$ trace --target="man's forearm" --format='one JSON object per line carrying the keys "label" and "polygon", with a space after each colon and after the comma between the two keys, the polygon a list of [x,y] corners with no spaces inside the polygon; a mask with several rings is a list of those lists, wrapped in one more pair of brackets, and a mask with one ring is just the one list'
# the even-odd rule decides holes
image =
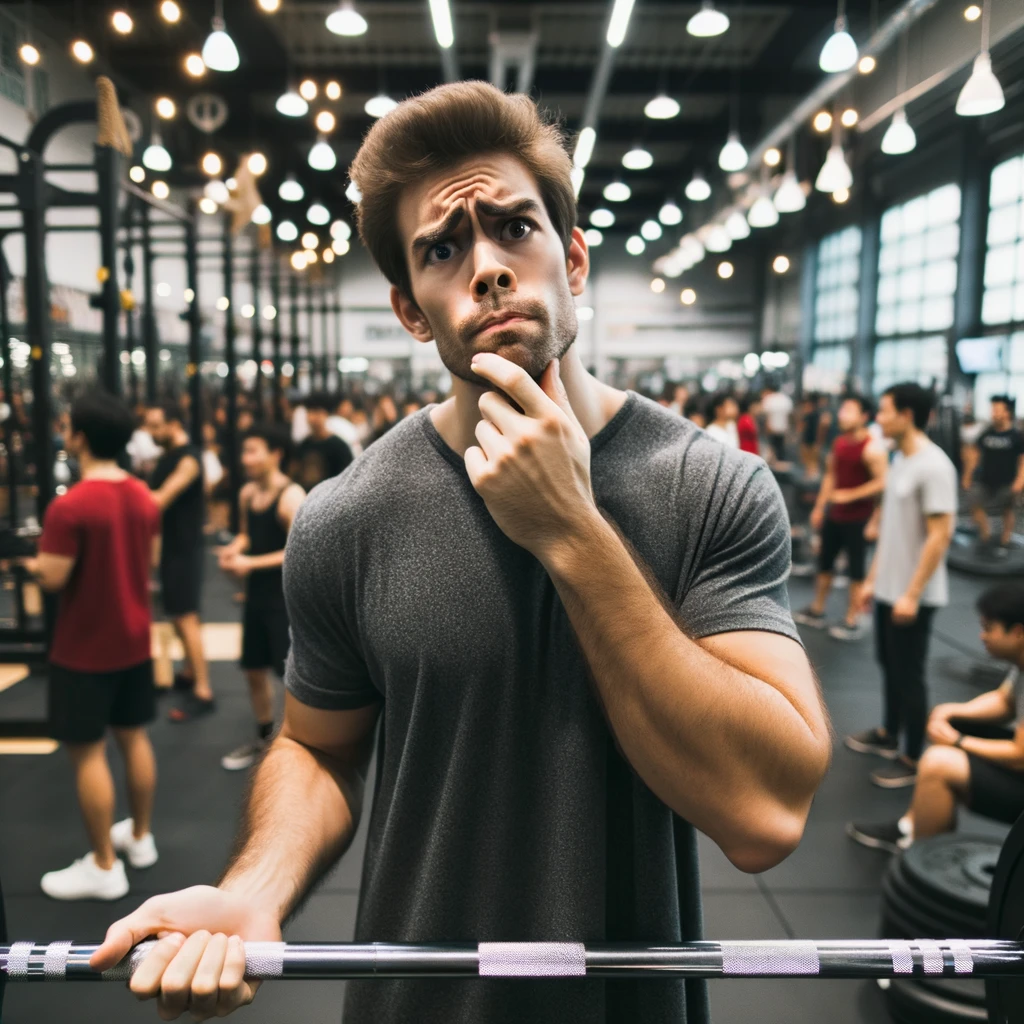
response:
{"label": "man's forearm", "polygon": [[834,490],[834,478],[832,472],[826,472],[821,485],[818,496],[815,503],[815,508],[823,511],[830,501]]}
{"label": "man's forearm", "polygon": [[244,894],[268,908],[282,921],[292,914],[320,876],[338,859],[351,843],[361,812],[362,780],[356,773],[344,772],[319,753],[283,735],[275,740],[256,771],[246,802],[235,853],[218,886]]}
{"label": "man's forearm", "polygon": [[950,539],[942,533],[930,533],[927,538],[923,547],[916,570],[907,589],[907,596],[918,602],[924,590],[945,555]]}
{"label": "man's forearm", "polygon": [[281,550],[254,556],[249,556],[249,567],[254,570],[259,570],[277,567],[283,565],[285,550]]}
{"label": "man's forearm", "polygon": [[960,746],[968,753],[976,755],[1015,771],[1024,770],[1024,758],[1016,744],[1013,740],[996,740],[965,736]]}
{"label": "man's forearm", "polygon": [[959,706],[953,716],[967,720],[981,722],[999,722],[1008,720],[1014,715],[1003,694],[1000,690],[994,690],[982,694]]}
{"label": "man's forearm", "polygon": [[884,491],[885,483],[884,479],[872,479],[866,483],[857,487],[849,489],[845,494],[849,502],[860,501],[880,494]]}

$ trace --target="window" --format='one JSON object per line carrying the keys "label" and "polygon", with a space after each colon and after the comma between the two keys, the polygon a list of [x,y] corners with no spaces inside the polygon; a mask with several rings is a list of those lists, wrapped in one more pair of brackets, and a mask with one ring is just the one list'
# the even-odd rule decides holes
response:
{"label": "window", "polygon": [[1024,401],[1024,331],[1019,331],[1002,339],[1002,372],[979,373],[975,378],[974,397],[974,408],[976,416],[983,420],[988,418],[990,398],[995,394],[1009,394],[1018,398],[1018,409]]}
{"label": "window", "polygon": [[1024,154],[1003,162],[994,169],[991,176],[987,244],[981,321],[988,325],[1024,322]]}
{"label": "window", "polygon": [[874,355],[873,391],[878,396],[893,384],[909,381],[914,381],[926,387],[934,387],[940,391],[944,390],[948,373],[948,359],[947,340],[944,335],[934,337],[879,341],[876,345]]}
{"label": "window", "polygon": [[850,364],[850,343],[856,335],[859,303],[860,262],[862,238],[860,227],[853,226],[823,238],[819,244],[815,287],[814,342],[811,363],[824,369],[846,372]]}

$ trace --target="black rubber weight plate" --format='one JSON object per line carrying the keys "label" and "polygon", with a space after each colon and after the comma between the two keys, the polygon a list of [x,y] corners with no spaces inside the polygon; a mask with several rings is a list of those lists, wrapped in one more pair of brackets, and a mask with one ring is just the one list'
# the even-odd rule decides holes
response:
{"label": "black rubber weight plate", "polygon": [[972,915],[983,915],[988,905],[992,879],[1000,849],[999,841],[986,837],[968,836],[952,833],[916,843],[901,854],[904,878],[909,885],[939,902],[945,902],[953,909]]}
{"label": "black rubber weight plate", "polygon": [[[1005,841],[993,881],[988,921],[988,932],[991,937],[1018,940],[1024,932],[1024,815],[1012,828]],[[1024,1019],[1024,980],[989,980],[986,985],[990,1023],[995,1024],[1020,1024]]]}
{"label": "black rubber weight plate", "polygon": [[894,869],[886,873],[882,882],[883,906],[890,905],[898,910],[904,918],[908,916],[928,921],[930,930],[918,933],[908,937],[982,937],[987,935],[987,914],[965,913],[960,908],[954,908],[946,901],[940,901],[908,884],[899,866],[899,862],[894,862]]}
{"label": "black rubber weight plate", "polygon": [[989,1019],[984,1007],[971,1005],[951,1000],[913,981],[901,981],[893,980],[886,994],[888,1007],[894,1019],[902,1024],[961,1024],[965,1022],[977,1022],[983,1024]]}

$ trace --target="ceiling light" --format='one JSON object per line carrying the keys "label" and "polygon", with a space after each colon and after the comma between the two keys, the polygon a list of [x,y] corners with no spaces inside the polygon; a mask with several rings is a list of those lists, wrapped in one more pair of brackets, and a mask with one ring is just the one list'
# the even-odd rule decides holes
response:
{"label": "ceiling light", "polygon": [[655,220],[648,219],[644,222],[640,229],[640,233],[643,238],[648,241],[654,241],[660,239],[663,233],[661,225]]}
{"label": "ceiling light", "polygon": [[300,182],[292,175],[288,175],[281,183],[278,190],[279,197],[286,202],[297,202],[302,200],[304,196],[304,189]]}
{"label": "ceiling light", "polygon": [[176,114],[176,106],[173,100],[168,97],[161,97],[156,100],[155,107],[156,112],[159,117],[166,120],[172,119]]}
{"label": "ceiling light", "polygon": [[310,168],[321,171],[330,171],[336,166],[337,160],[334,150],[325,140],[321,139],[316,142],[309,152],[308,161]]}
{"label": "ceiling light", "polygon": [[383,117],[397,106],[397,101],[382,93],[369,99],[364,106],[364,110],[367,115],[376,118]]}
{"label": "ceiling light", "polygon": [[840,119],[843,126],[847,128],[851,128],[855,126],[859,119],[859,114],[854,108],[848,108],[843,111]]}
{"label": "ceiling light", "polygon": [[360,204],[363,195],[354,181],[350,181],[345,191],[346,197],[354,204]]}
{"label": "ceiling light", "polygon": [[322,203],[314,203],[309,208],[307,212],[307,218],[309,222],[318,225],[326,225],[330,220],[330,212]]}
{"label": "ceiling light", "polygon": [[747,219],[751,227],[758,228],[767,228],[776,225],[779,220],[779,214],[771,199],[763,193],[755,201],[748,212]]}
{"label": "ceiling light", "polygon": [[332,248],[328,247],[323,250],[320,257],[324,263],[333,263],[335,258],[335,254]]}
{"label": "ceiling light", "polygon": [[691,288],[684,288],[680,294],[680,300],[683,305],[691,305],[695,303],[696,299],[696,292]]}
{"label": "ceiling light", "polygon": [[815,181],[815,188],[819,191],[831,193],[841,189],[849,189],[852,184],[852,173],[846,161],[841,145],[834,143],[829,150],[825,161]]}
{"label": "ceiling light", "polygon": [[649,152],[640,147],[635,147],[622,156],[622,163],[625,168],[632,170],[643,170],[649,168],[653,163],[653,157]]}
{"label": "ceiling light", "polygon": [[668,200],[659,210],[658,217],[661,223],[667,226],[673,226],[681,223],[683,216],[681,208],[672,200]]}
{"label": "ceiling light", "polygon": [[162,200],[166,200],[169,195],[169,187],[163,180],[155,180],[151,186],[151,191],[155,198]]}
{"label": "ceiling light", "polygon": [[342,0],[340,7],[329,15],[326,20],[326,26],[330,32],[337,35],[349,37],[360,36],[367,32],[368,25],[366,19],[355,10],[350,0]]}
{"label": "ceiling light", "polygon": [[980,7],[976,4],[972,4],[964,9],[963,16],[967,21],[971,22],[975,21],[980,17],[982,12]]}
{"label": "ceiling light", "polygon": [[643,253],[646,247],[645,240],[638,235],[632,235],[626,240],[625,247],[628,253],[632,255],[639,255]]}
{"label": "ceiling light", "polygon": [[136,183],[142,183],[145,179],[145,170],[140,165],[133,165],[129,170],[129,176],[132,181]]}
{"label": "ceiling light", "polygon": [[448,0],[429,0],[431,14],[436,40],[439,46],[445,50],[453,46],[454,36],[450,9]]}
{"label": "ceiling light", "polygon": [[194,301],[195,297],[195,293],[193,289],[186,287],[183,292],[183,297],[185,302],[190,303]]}
{"label": "ceiling light", "polygon": [[212,18],[211,25],[212,29],[203,46],[202,53],[202,58],[207,67],[220,72],[231,72],[237,69],[240,63],[238,51],[232,39],[226,30],[224,19],[220,14],[221,5],[219,4],[214,8],[219,12]]}
{"label": "ceiling light", "polygon": [[981,116],[1001,110],[1005,104],[1004,96],[999,82],[992,70],[990,56],[987,50],[979,54],[974,63],[972,73],[959,94],[956,105],[956,114],[963,116]]}
{"label": "ceiling light", "polygon": [[591,212],[589,219],[592,226],[599,228],[610,228],[615,222],[615,214],[610,210],[606,208],[598,208]]}
{"label": "ceiling light", "polygon": [[152,171],[163,172],[170,171],[172,164],[172,157],[163,145],[159,133],[153,133],[150,145],[144,151],[141,158],[144,166]]}
{"label": "ceiling light", "polygon": [[318,131],[326,134],[334,130],[336,123],[335,115],[330,110],[320,110],[316,116],[314,123]]}
{"label": "ceiling light", "polygon": [[181,19],[181,10],[178,4],[173,0],[163,0],[160,6],[160,15],[167,23],[176,24]]}
{"label": "ceiling light", "polygon": [[663,278],[657,277],[652,280],[650,285],[652,292],[659,294],[663,293],[666,287],[666,283]]}
{"label": "ceiling light", "polygon": [[217,153],[210,151],[205,154],[202,159],[201,165],[204,172],[212,177],[216,177],[221,173],[223,166],[222,160]]}
{"label": "ceiling light", "polygon": [[334,220],[330,227],[330,233],[332,238],[349,240],[352,232],[350,226],[345,220]]}
{"label": "ceiling light", "polygon": [[825,43],[819,58],[819,65],[822,71],[829,73],[836,73],[848,70],[854,66],[858,59],[858,51],[856,43],[846,29],[846,20],[845,15],[841,14],[836,19],[834,32]]}
{"label": "ceiling light", "polygon": [[630,198],[631,191],[628,185],[620,181],[615,181],[605,186],[603,193],[604,198],[613,202],[624,202]]}
{"label": "ceiling light", "polygon": [[166,282],[158,282],[155,288],[156,295],[160,297],[169,297],[172,290],[170,284]]}
{"label": "ceiling light", "polygon": [[743,170],[748,162],[748,155],[740,140],[737,132],[731,131],[725,144],[720,152],[718,162],[721,169],[727,172],[737,172]]}
{"label": "ceiling light", "polygon": [[311,79],[306,79],[301,82],[298,90],[301,98],[311,103],[316,97],[318,93],[318,88],[316,82]]}
{"label": "ceiling light", "polygon": [[650,100],[645,106],[644,112],[647,117],[653,119],[670,119],[676,117],[680,111],[680,104],[673,98],[663,92]]}
{"label": "ceiling light", "polygon": [[743,214],[738,210],[734,210],[727,218],[724,224],[724,227],[730,238],[734,240],[741,240],[748,237],[751,233],[751,228]]}
{"label": "ceiling light", "polygon": [[719,253],[728,251],[732,245],[732,240],[722,224],[715,224],[710,227],[703,244],[708,252]]}
{"label": "ceiling light", "polygon": [[724,280],[732,277],[734,273],[734,267],[732,263],[728,261],[721,261],[717,268],[717,273],[720,278]]}
{"label": "ceiling light", "polygon": [[262,225],[269,224],[272,219],[272,212],[265,204],[261,203],[254,210],[251,217],[252,222],[258,225]]}
{"label": "ceiling light", "polygon": [[111,24],[115,31],[123,35],[131,34],[134,26],[133,21],[129,14],[123,10],[115,10],[111,16]]}
{"label": "ceiling light", "polygon": [[258,0],[258,4],[261,9],[268,13],[275,13],[280,7],[280,0]]}
{"label": "ceiling light", "polygon": [[262,314],[263,318],[268,321],[276,319],[277,311],[275,306],[269,304],[263,307]]}
{"label": "ceiling light", "polygon": [[255,151],[247,157],[247,166],[249,171],[255,176],[261,176],[267,169],[268,163],[266,157],[262,152]]}
{"label": "ceiling light", "polygon": [[688,34],[700,38],[706,38],[720,35],[728,30],[730,23],[728,16],[723,12],[716,9],[712,0],[704,0],[700,10],[689,19],[686,26]]}
{"label": "ceiling light", "polygon": [[773,146],[765,151],[763,158],[764,163],[771,168],[779,165],[781,161],[781,151]]}
{"label": "ceiling light", "polygon": [[94,57],[94,52],[92,47],[85,39],[77,39],[72,43],[71,52],[75,59],[81,63],[86,64],[92,61]]}
{"label": "ceiling light", "polygon": [[212,199],[206,196],[205,196],[200,199],[198,204],[199,208],[204,214],[211,215],[215,214],[218,209],[217,203]]}
{"label": "ceiling light", "polygon": [[34,66],[38,64],[41,58],[40,51],[33,45],[27,42],[22,44],[18,51],[20,59],[27,65]]}
{"label": "ceiling light", "polygon": [[596,228],[587,228],[583,235],[588,247],[592,248],[600,246],[603,241],[603,233]]}
{"label": "ceiling light", "polygon": [[294,270],[299,271],[304,270],[306,266],[306,255],[304,251],[301,250],[297,250],[292,253],[290,260],[291,265]]}
{"label": "ceiling light", "polygon": [[773,270],[778,274],[785,274],[790,268],[790,260],[784,255],[777,255],[773,261],[772,266]]}
{"label": "ceiling light", "polygon": [[308,111],[308,103],[295,90],[290,90],[279,96],[275,104],[276,109],[281,115],[292,117],[297,117],[304,116]]}
{"label": "ceiling light", "polygon": [[866,55],[861,57],[858,63],[858,70],[860,74],[866,75],[872,73],[876,68],[877,62],[874,56]]}
{"label": "ceiling light", "polygon": [[817,113],[812,122],[814,129],[820,133],[824,133],[830,130],[832,123],[832,116],[828,111],[822,110]]}
{"label": "ceiling light", "polygon": [[254,305],[250,303],[247,303],[242,306],[240,311],[243,318],[249,319],[253,317],[255,313],[255,309]]}
{"label": "ceiling light", "polygon": [[301,239],[301,243],[304,249],[313,249],[317,247],[319,239],[315,232],[304,232]]}
{"label": "ceiling light", "polygon": [[594,319],[595,312],[593,307],[588,305],[576,307],[576,314],[579,321],[590,321]]}
{"label": "ceiling light", "polygon": [[620,46],[624,40],[628,27],[635,0],[615,0],[606,35],[606,40],[609,46],[616,48]]}
{"label": "ceiling light", "polygon": [[342,87],[337,81],[331,80],[326,83],[325,90],[326,98],[332,101],[336,101],[340,99],[342,94]]}
{"label": "ceiling light", "polygon": [[218,205],[222,205],[230,199],[230,194],[229,189],[226,183],[215,178],[204,185],[204,196],[210,199]]}
{"label": "ceiling light", "polygon": [[343,238],[335,238],[332,242],[331,247],[337,256],[342,256],[346,254],[350,251],[350,240]]}
{"label": "ceiling light", "polygon": [[309,265],[317,262],[318,258],[317,252],[314,249],[308,248],[304,250],[304,254],[307,265]]}
{"label": "ceiling light", "polygon": [[848,188],[841,188],[832,193],[832,198],[836,203],[841,204],[845,203],[849,199],[850,191]]}
{"label": "ceiling light", "polygon": [[191,76],[196,78],[201,77],[205,74],[206,66],[200,54],[196,53],[189,53],[184,60],[184,66],[187,73]]}
{"label": "ceiling light", "polygon": [[901,155],[912,151],[916,145],[916,136],[913,128],[909,125],[904,108],[900,108],[893,116],[892,120],[883,137],[881,144],[881,151],[888,155]]}
{"label": "ceiling light", "polygon": [[705,178],[699,171],[695,171],[690,181],[685,188],[685,193],[688,199],[694,202],[702,202],[707,200],[711,194],[711,189]]}
{"label": "ceiling light", "polygon": [[295,240],[298,236],[298,230],[295,224],[289,220],[279,222],[276,232],[277,236],[281,241],[290,242]]}
{"label": "ceiling light", "polygon": [[777,210],[781,213],[794,213],[804,209],[806,205],[806,197],[794,170],[788,170],[784,173],[782,181],[774,196],[774,203]]}
{"label": "ceiling light", "polygon": [[584,169],[588,164],[591,158],[596,140],[596,130],[588,125],[581,130],[577,140],[573,156],[573,165]]}

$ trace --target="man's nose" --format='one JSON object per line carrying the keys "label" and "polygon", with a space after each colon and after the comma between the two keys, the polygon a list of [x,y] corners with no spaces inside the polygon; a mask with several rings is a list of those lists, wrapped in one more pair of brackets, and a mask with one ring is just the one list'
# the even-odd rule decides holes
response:
{"label": "man's nose", "polygon": [[500,248],[487,238],[474,244],[474,275],[471,285],[471,291],[475,299],[479,300],[487,296],[517,290],[517,278],[504,259]]}

